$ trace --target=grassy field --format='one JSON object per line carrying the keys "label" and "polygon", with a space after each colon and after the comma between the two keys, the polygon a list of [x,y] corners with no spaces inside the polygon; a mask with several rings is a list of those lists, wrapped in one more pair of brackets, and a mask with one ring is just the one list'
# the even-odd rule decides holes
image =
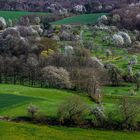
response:
{"label": "grassy field", "polygon": [[[0,115],[13,117],[22,116],[26,116],[27,114],[27,108],[31,103],[39,107],[40,113],[41,113],[50,117],[54,117],[58,114],[56,114],[59,104],[67,98],[76,94],[82,98],[88,106],[92,106],[94,105],[93,103],[88,96],[83,94],[84,93],[78,93],[70,91],[60,90],[55,89],[51,89],[35,88],[17,85],[11,85],[1,84],[0,87]],[[115,88],[113,88],[110,90],[111,88],[109,87],[104,87],[103,90],[103,92],[105,96],[103,99],[103,103],[107,111],[108,110],[112,110],[113,108],[118,106],[118,102],[117,101],[115,98],[111,98],[112,97],[116,95],[117,97],[118,92],[122,90],[120,89],[115,95]],[[113,92],[114,94],[111,93]]]}
{"label": "grassy field", "polygon": [[[0,87],[0,115],[15,117],[20,116],[26,116],[27,114],[27,108],[31,102],[32,103],[40,108],[40,113],[42,113],[48,116],[52,117],[56,116],[57,109],[59,104],[67,98],[76,94],[77,94],[88,104],[86,105],[92,106],[93,104],[93,102],[87,96],[82,93],[77,93],[75,92],[62,90],[52,89],[35,88],[17,85],[11,85],[1,84]],[[108,87],[110,86],[103,87],[102,92],[104,96],[103,101],[104,107],[105,105],[106,110],[111,110],[118,106],[118,104],[119,102],[117,97],[125,96],[134,97],[130,95],[130,89],[134,88],[134,85],[130,84],[126,84],[128,85],[117,88],[119,87]],[[140,90],[137,95],[133,96],[139,99],[140,95]]]}
{"label": "grassy field", "polygon": [[[59,104],[67,98],[76,94],[77,96],[77,94],[88,104],[86,105],[92,106],[93,104],[93,102],[87,96],[82,93],[78,93],[70,91],[60,90],[55,89],[51,89],[35,88],[17,85],[11,85],[1,84],[0,87],[0,115],[15,117],[20,116],[26,116],[27,114],[27,108],[29,105],[31,103],[39,107],[40,111],[40,113],[42,113],[48,116],[52,117],[56,116],[57,109]],[[104,106],[109,110],[117,106],[117,103],[115,101],[115,99],[111,99],[109,95],[109,97],[106,96],[103,100]],[[105,87],[103,90],[104,94],[107,95],[110,93],[110,87]],[[112,90],[114,91],[114,87]]]}
{"label": "grassy field", "polygon": [[85,14],[71,17],[60,20],[52,23],[53,24],[57,25],[68,24],[95,24],[96,23],[98,18],[103,15],[106,15],[106,13],[99,13],[95,14]]}
{"label": "grassy field", "polygon": [[[64,100],[69,97],[78,94],[87,104],[88,105],[92,107],[93,103],[87,96],[82,93],[77,93],[70,91],[51,89],[35,88],[17,85],[13,85],[1,84],[0,87],[0,115],[13,117],[22,116],[26,116],[27,114],[27,108],[30,103],[32,103],[40,108],[40,113],[42,113],[48,116],[52,117],[56,116],[57,109],[59,104]],[[62,127],[46,126],[42,126],[25,123],[2,122],[0,122],[0,140],[55,140],[89,140],[113,140],[119,140],[125,140],[123,139],[132,140],[137,140],[140,138],[140,134],[136,132],[130,132],[132,133],[126,132],[110,131],[96,130],[90,129],[72,128]],[[107,94],[109,90],[110,92],[111,87],[105,87],[104,94],[106,95],[103,100],[104,106],[109,110],[110,110],[116,107],[117,103],[117,99],[111,97],[107,97]]]}
{"label": "grassy field", "polygon": [[9,19],[16,20],[23,16],[31,14],[44,15],[47,13],[39,12],[31,12],[17,11],[0,11],[0,17],[4,17],[6,20]]}
{"label": "grassy field", "polygon": [[[6,85],[2,84],[1,86],[0,84],[0,115],[7,115],[13,117],[19,116],[26,115],[26,110],[29,104],[32,103],[39,107],[41,112],[49,116],[55,116],[56,114],[58,105],[65,99],[69,97],[74,95],[76,93],[69,92],[69,91],[53,89],[34,88],[16,85]],[[92,104],[92,102],[87,96],[81,95],[80,95],[87,104]]]}
{"label": "grassy field", "polygon": [[29,124],[22,124],[7,122],[0,122],[0,140],[126,140],[124,139],[131,140],[139,140],[140,138],[140,133],[136,132],[130,132],[132,133],[127,132],[111,131],[96,130],[90,129],[73,128],[61,127],[44,126],[40,126]]}

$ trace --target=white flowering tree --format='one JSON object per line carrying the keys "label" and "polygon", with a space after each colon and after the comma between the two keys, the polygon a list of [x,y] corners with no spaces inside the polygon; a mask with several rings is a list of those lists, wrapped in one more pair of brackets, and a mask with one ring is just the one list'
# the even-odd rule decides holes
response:
{"label": "white flowering tree", "polygon": [[0,30],[1,30],[5,29],[7,25],[6,20],[2,17],[0,17]]}

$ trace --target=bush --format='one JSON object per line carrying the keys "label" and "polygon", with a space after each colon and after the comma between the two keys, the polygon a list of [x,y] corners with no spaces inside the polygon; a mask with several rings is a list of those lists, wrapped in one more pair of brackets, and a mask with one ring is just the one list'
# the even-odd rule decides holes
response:
{"label": "bush", "polygon": [[138,74],[135,75],[136,79],[135,77],[136,81],[136,90],[138,91],[140,88],[140,75]]}
{"label": "bush", "polygon": [[122,80],[122,73],[121,69],[119,69],[116,65],[112,64],[106,64],[105,67],[107,69],[110,83],[112,86],[119,86],[121,84]]}
{"label": "bush", "polygon": [[135,99],[131,99],[127,97],[122,97],[120,104],[119,111],[120,116],[120,120],[122,124],[122,127],[127,129],[131,129],[135,127],[136,126],[138,117],[140,113],[140,105],[139,100]]}
{"label": "bush", "polygon": [[92,108],[91,107],[91,112],[90,112],[92,116],[94,125],[97,126],[101,126],[102,128],[106,119],[106,117],[103,105],[100,104],[96,106]]}
{"label": "bush", "polygon": [[34,106],[36,105],[30,104],[27,109],[27,111],[29,115],[32,119],[35,118],[35,114],[36,115],[38,111],[38,107]]}
{"label": "bush", "polygon": [[73,96],[67,99],[63,102],[60,105],[58,109],[58,117],[60,122],[62,123],[81,124],[83,122],[87,109],[86,105],[85,104],[81,99],[81,98],[77,96]]}
{"label": "bush", "polygon": [[65,69],[61,68],[57,68],[53,66],[49,66],[44,68],[43,67],[42,73],[42,77],[46,84],[44,85],[48,85],[49,87],[62,88],[60,89],[67,88],[71,88],[71,84],[69,76],[69,74]]}
{"label": "bush", "polygon": [[6,26],[6,22],[4,18],[2,17],[0,17],[0,30],[4,30]]}

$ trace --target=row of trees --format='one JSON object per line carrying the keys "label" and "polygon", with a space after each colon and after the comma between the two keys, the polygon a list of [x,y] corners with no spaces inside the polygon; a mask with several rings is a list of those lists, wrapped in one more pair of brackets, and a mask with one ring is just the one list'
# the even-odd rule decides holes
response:
{"label": "row of trees", "polygon": [[[91,127],[95,127],[113,129],[117,129],[122,130],[120,129],[135,130],[139,130],[140,128],[139,129],[138,117],[140,113],[140,104],[138,100],[137,99],[133,99],[133,100],[127,97],[122,97],[118,99],[119,107],[115,107],[112,111],[105,110],[107,109],[101,104],[96,105],[92,106],[88,106],[79,96],[73,96],[68,98],[64,101],[58,106],[57,115],[55,121],[57,124],[66,125],[74,125]],[[35,121],[45,123],[49,123],[46,115],[39,115],[39,108],[32,104],[30,104],[27,109],[28,114],[32,121]]]}

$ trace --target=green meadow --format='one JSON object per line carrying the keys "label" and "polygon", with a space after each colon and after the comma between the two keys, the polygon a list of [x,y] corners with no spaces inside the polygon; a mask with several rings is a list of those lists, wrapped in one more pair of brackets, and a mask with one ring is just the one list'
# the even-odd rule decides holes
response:
{"label": "green meadow", "polygon": [[57,21],[51,23],[57,25],[68,24],[95,24],[97,22],[98,18],[102,16],[102,15],[106,15],[108,13],[98,13],[96,14],[86,14],[75,16],[70,17],[62,19],[63,20],[59,20]]}
{"label": "green meadow", "polygon": [[[0,85],[0,115],[7,115],[12,117],[23,116],[27,115],[27,108],[31,103],[39,107],[40,111],[46,115],[51,117],[56,116],[58,105],[67,98],[76,94],[76,93],[68,91],[63,90],[51,89],[35,88],[17,85],[7,85],[4,84]],[[92,105],[92,101],[86,96],[82,94],[83,95],[79,95],[87,104]]]}
{"label": "green meadow", "polygon": [[23,16],[32,14],[39,15],[45,15],[48,13],[40,12],[32,12],[18,11],[0,11],[0,17],[4,17],[6,20],[10,19],[14,20],[18,20],[19,18]]}
{"label": "green meadow", "polygon": [[136,132],[128,132],[110,131],[98,130],[90,129],[72,128],[63,127],[45,126],[39,126],[31,124],[16,123],[6,122],[0,122],[0,140],[126,140],[124,139],[131,140],[139,140],[140,136],[140,133]]}
{"label": "green meadow", "polygon": [[[24,86],[17,85],[13,85],[1,84],[0,87],[0,116],[7,116],[14,117],[23,116],[27,116],[27,108],[30,103],[34,104],[35,105],[40,108],[39,109],[40,113],[42,113],[50,117],[55,117],[57,112],[57,109],[60,103],[69,97],[75,95],[75,94],[81,97],[89,107],[93,105],[93,103],[87,95],[82,94],[84,93],[79,93],[70,91],[54,89],[36,88]],[[127,132],[111,131],[89,129],[75,128],[60,127],[54,126],[40,125],[36,125],[25,123],[4,122],[0,121],[0,140],[55,140],[90,140],[125,140],[123,139],[132,140],[138,140],[140,136],[140,134],[136,132],[130,132],[132,133]],[[112,90],[110,87],[105,87],[104,91],[104,95],[105,95],[103,99],[104,106],[109,110],[111,110],[118,105],[117,99],[112,96],[108,96],[108,92],[114,91],[114,87]]]}

